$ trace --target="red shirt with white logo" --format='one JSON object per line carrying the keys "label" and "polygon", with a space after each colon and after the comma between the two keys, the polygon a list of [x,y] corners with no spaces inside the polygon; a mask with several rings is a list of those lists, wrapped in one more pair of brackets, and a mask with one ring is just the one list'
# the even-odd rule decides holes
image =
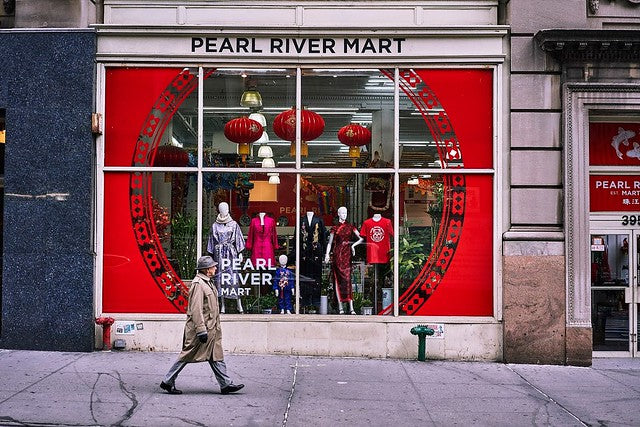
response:
{"label": "red shirt with white logo", "polygon": [[367,255],[367,263],[372,264],[388,263],[390,259],[390,239],[393,234],[393,226],[391,220],[387,218],[381,217],[379,221],[376,221],[372,218],[365,220],[362,225],[360,233],[362,237],[366,239]]}

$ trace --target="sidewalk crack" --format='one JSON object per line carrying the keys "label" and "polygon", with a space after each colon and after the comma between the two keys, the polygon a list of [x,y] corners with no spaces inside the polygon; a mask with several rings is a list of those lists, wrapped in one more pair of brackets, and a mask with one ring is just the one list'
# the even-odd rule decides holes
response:
{"label": "sidewalk crack", "polygon": [[413,380],[410,374],[408,373],[404,362],[400,362],[401,365],[405,373],[406,377],[413,388],[415,392],[415,394],[418,398],[424,409],[424,412],[428,415],[429,419],[433,425],[436,425],[429,411],[429,407],[423,399],[419,389]]}
{"label": "sidewalk crack", "polygon": [[282,427],[286,427],[288,417],[290,408],[291,408],[291,404],[295,389],[297,377],[297,374],[299,358],[296,358],[296,362],[293,368],[293,376],[291,388],[290,393],[288,399],[287,406],[285,411],[283,420]]}
{"label": "sidewalk crack", "polygon": [[130,400],[132,404],[131,406],[120,420],[113,425],[120,426],[132,416],[139,403],[135,394],[127,389],[125,384],[121,377],[120,373],[116,371],[116,376],[109,374],[104,374],[118,380],[120,390],[121,390],[126,397]]}
{"label": "sidewalk crack", "polygon": [[95,416],[93,404],[94,404],[94,400],[96,388],[98,381],[99,381],[102,374],[98,372],[98,375],[91,389],[90,400],[90,413],[93,420],[97,425],[99,423],[98,422]]}
{"label": "sidewalk crack", "polygon": [[558,407],[584,426],[590,426],[586,423],[573,413],[567,408],[558,402],[546,393],[537,387],[528,380],[522,375],[507,364],[505,364],[506,367],[519,377],[526,383],[549,401],[558,406]]}

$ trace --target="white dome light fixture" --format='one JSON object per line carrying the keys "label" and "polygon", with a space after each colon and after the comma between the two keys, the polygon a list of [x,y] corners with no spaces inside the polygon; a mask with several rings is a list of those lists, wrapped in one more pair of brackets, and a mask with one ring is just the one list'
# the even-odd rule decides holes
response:
{"label": "white dome light fixture", "polygon": [[273,157],[273,151],[271,147],[265,144],[264,145],[260,145],[258,151],[257,156],[260,158],[269,158]]}
{"label": "white dome light fixture", "polygon": [[275,167],[275,163],[273,159],[271,157],[267,157],[263,159],[262,162],[261,166],[264,168],[273,168]]}
{"label": "white dome light fixture", "polygon": [[268,181],[270,185],[271,184],[280,184],[280,180],[279,176],[275,175],[274,176],[270,176]]}
{"label": "white dome light fixture", "polygon": [[249,115],[249,119],[255,120],[263,126],[263,128],[266,128],[267,123],[264,115],[258,112],[254,112]]}

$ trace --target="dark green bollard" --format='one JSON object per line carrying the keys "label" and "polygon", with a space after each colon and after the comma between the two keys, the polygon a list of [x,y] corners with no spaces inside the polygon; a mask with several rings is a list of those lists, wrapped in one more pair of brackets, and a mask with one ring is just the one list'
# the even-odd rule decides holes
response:
{"label": "dark green bollard", "polygon": [[426,340],[426,336],[429,335],[429,336],[434,335],[434,329],[429,328],[425,325],[417,325],[410,330],[411,334],[418,336],[418,361],[426,361],[425,354]]}

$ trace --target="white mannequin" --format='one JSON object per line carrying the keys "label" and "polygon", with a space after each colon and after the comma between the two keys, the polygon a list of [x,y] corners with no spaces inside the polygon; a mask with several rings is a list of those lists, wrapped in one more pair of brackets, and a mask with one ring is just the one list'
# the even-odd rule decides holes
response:
{"label": "white mannequin", "polygon": [[[287,267],[288,259],[287,255],[282,254],[284,255],[280,255],[278,259],[279,265],[282,269]],[[279,295],[279,291],[277,288],[275,291],[275,296],[278,297]],[[292,297],[295,295],[295,289],[292,289],[291,293]],[[284,309],[281,309],[280,314],[284,314],[285,313]],[[286,310],[286,314],[292,314],[290,310]]]}
{"label": "white mannequin", "polygon": [[258,215],[260,219],[260,224],[263,225],[264,225],[264,218],[266,214],[265,212],[259,212]]}
{"label": "white mannequin", "polygon": [[382,217],[381,214],[374,214],[372,218],[373,221],[378,222],[380,221]]}
{"label": "white mannequin", "polygon": [[306,213],[307,215],[308,221],[310,224],[312,220],[314,215],[313,211],[307,211]]}
{"label": "white mannequin", "polygon": [[[229,206],[227,202],[221,202],[218,206],[218,210],[219,214],[216,220],[218,222],[227,222],[230,216],[229,211]],[[221,296],[220,311],[223,315],[226,311],[225,298]],[[237,301],[237,310],[241,315],[243,312],[242,302],[239,296],[236,301]],[[243,255],[239,252],[238,257],[241,263],[243,259]]]}
{"label": "white mannequin", "polygon": [[229,207],[228,203],[224,202],[221,202],[218,207],[219,216],[222,218],[226,218],[229,214]]}
{"label": "white mannequin", "polygon": [[283,254],[284,255],[280,255],[278,259],[280,267],[284,268],[286,267],[288,262],[288,258],[287,255]]}
{"label": "white mannequin", "polygon": [[[333,233],[330,234],[324,261],[325,263],[329,263],[330,259],[330,253],[333,241],[334,235]],[[341,224],[345,222],[348,214],[347,208],[343,206],[338,209],[338,217]],[[351,245],[352,255],[355,255],[355,247],[362,243],[364,240],[357,229],[354,229],[354,233],[357,235],[358,240]],[[340,314],[344,314],[343,304],[340,298],[337,286],[334,286]],[[353,307],[353,299],[349,303],[349,309],[351,314],[356,314]]]}

